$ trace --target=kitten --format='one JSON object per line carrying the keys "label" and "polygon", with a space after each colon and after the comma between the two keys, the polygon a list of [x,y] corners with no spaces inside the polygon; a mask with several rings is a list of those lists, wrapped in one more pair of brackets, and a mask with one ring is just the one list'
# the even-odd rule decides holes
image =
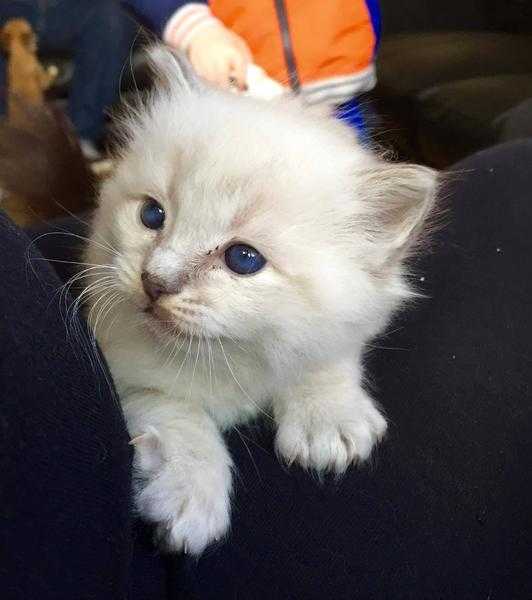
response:
{"label": "kitten", "polygon": [[350,127],[285,99],[268,103],[207,88],[189,78],[170,52],[158,47],[151,52],[160,82],[148,105],[125,121],[126,146],[113,176],[103,186],[87,254],[91,283],[85,292],[92,304],[89,316],[116,383],[135,450],[135,502],[142,516],[157,525],[169,548],[196,554],[229,531],[232,463],[221,432],[261,415],[277,424],[276,447],[281,459],[308,468],[341,473],[352,463],[366,459],[386,429],[386,422],[362,385],[361,358],[366,342],[385,328],[393,311],[411,294],[404,277],[404,260],[416,239],[434,202],[435,178],[431,170],[413,165],[387,164],[357,145]]}

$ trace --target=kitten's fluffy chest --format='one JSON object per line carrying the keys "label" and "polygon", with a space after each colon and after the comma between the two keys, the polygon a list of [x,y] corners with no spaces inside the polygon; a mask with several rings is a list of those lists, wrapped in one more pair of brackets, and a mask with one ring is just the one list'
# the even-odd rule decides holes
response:
{"label": "kitten's fluffy chest", "polygon": [[167,342],[159,339],[144,327],[132,323],[130,310],[118,309],[106,317],[108,324],[102,323],[97,334],[99,343],[110,365],[120,397],[125,400],[128,395],[142,389],[155,389],[179,402],[191,403],[206,410],[222,428],[227,428],[236,423],[247,421],[267,412],[270,399],[275,392],[275,377],[257,354],[227,339],[203,339],[184,337]]}

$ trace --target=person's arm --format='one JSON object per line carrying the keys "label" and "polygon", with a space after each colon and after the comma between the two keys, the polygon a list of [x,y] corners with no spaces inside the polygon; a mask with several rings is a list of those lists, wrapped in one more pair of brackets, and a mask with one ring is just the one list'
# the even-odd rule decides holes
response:
{"label": "person's arm", "polygon": [[208,4],[207,0],[199,0],[192,2],[188,0],[122,0],[122,5],[133,13],[143,25],[161,37],[163,37],[165,29],[175,14],[179,12],[182,8],[193,6],[210,13],[208,9]]}
{"label": "person's arm", "polygon": [[188,21],[190,26],[209,20],[216,21],[211,14],[207,0],[200,0],[192,2],[188,0],[158,0],[154,2],[151,0],[121,0],[124,7],[134,13],[137,18],[149,29],[169,43],[167,37],[167,33],[176,26],[183,24],[185,20]]}
{"label": "person's arm", "polygon": [[172,47],[184,52],[198,75],[219,86],[227,88],[235,85],[242,90],[246,88],[248,67],[252,60],[251,54],[245,41],[229,29],[211,13],[207,2],[177,2],[173,0],[154,2],[147,0],[128,0],[123,2],[152,30],[162,37],[163,41]]}

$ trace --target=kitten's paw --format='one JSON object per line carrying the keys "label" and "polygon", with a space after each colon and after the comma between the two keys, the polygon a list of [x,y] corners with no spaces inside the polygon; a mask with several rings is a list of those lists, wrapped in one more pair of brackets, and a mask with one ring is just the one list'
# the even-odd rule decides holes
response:
{"label": "kitten's paw", "polygon": [[369,456],[373,447],[383,436],[387,427],[385,419],[368,399],[359,405],[337,408],[326,414],[321,411],[317,414],[292,414],[287,416],[280,422],[276,438],[276,450],[289,465],[296,462],[305,468],[343,473],[351,463],[366,460]]}
{"label": "kitten's paw", "polygon": [[[136,491],[136,506],[141,516],[147,520],[157,524],[157,538],[168,551],[182,551],[188,554],[199,555],[210,543],[220,540],[228,531],[230,523],[231,468],[226,464],[209,464],[205,462],[188,458],[182,461],[165,459],[164,464],[152,472],[140,469],[140,477]],[[154,457],[150,456],[150,464],[156,464]],[[140,465],[143,461],[139,458],[136,463]],[[153,455],[153,446],[149,451]]]}

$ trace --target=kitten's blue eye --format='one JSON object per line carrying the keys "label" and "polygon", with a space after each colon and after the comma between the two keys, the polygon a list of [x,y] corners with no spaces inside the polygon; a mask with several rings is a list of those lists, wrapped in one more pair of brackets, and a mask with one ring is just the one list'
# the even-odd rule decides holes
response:
{"label": "kitten's blue eye", "polygon": [[141,208],[140,217],[143,224],[147,228],[156,230],[162,228],[165,218],[165,212],[162,206],[157,201],[152,198],[147,198],[144,202]]}
{"label": "kitten's blue eye", "polygon": [[225,252],[225,263],[229,269],[238,274],[245,275],[255,273],[262,269],[266,263],[266,259],[257,250],[250,246],[243,244],[236,244],[229,247]]}

